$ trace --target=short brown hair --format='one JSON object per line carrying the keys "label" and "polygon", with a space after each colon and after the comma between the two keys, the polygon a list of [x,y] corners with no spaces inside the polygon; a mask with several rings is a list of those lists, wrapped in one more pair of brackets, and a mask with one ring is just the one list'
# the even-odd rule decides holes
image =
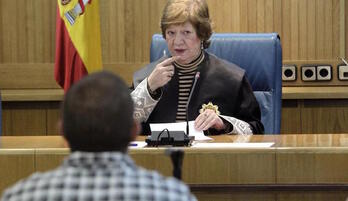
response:
{"label": "short brown hair", "polygon": [[194,27],[198,37],[203,41],[203,47],[208,48],[210,43],[209,39],[212,34],[212,24],[210,19],[208,6],[205,0],[168,0],[168,1],[164,8],[161,20],[161,24],[160,24],[163,36],[165,39],[165,32],[167,28],[171,25],[176,24],[182,24],[186,22],[190,22]]}
{"label": "short brown hair", "polygon": [[105,151],[126,151],[131,140],[131,131],[133,124],[133,104],[128,87],[122,79],[116,75],[110,72],[103,71],[88,75],[72,86],[66,94],[62,106],[63,128],[64,136],[67,140],[72,151],[102,152]]}

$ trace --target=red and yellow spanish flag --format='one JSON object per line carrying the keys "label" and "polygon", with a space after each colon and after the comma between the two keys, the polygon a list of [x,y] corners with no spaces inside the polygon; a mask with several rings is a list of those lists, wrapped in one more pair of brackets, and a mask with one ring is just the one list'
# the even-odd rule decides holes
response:
{"label": "red and yellow spanish flag", "polygon": [[64,89],[65,93],[73,83],[81,79],[85,75],[102,69],[102,56],[101,51],[100,28],[99,5],[99,0],[58,0],[56,28],[56,42],[55,65],[55,78],[57,82]]}

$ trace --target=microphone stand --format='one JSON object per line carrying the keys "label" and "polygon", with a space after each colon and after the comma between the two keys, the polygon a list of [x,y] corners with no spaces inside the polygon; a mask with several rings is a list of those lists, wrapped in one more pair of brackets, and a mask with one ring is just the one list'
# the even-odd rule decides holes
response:
{"label": "microphone stand", "polygon": [[182,166],[184,154],[184,151],[179,149],[166,149],[165,153],[170,156],[173,166],[173,176],[178,179],[181,180],[182,172]]}
{"label": "microphone stand", "polygon": [[190,92],[186,106],[186,135],[189,136],[189,122],[188,115],[189,117],[188,112],[189,104],[191,100],[192,95],[194,91],[197,81],[200,76],[200,72],[196,72],[193,85],[191,89],[191,92]]}

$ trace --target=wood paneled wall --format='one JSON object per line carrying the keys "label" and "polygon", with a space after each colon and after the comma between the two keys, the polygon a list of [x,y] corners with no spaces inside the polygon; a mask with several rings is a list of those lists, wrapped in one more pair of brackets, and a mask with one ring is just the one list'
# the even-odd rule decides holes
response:
{"label": "wood paneled wall", "polygon": [[8,136],[15,136],[28,135],[32,136],[37,135],[55,135],[59,134],[58,122],[60,115],[60,102],[44,101],[36,102],[32,101],[30,102],[4,102],[2,108],[3,109],[2,116],[2,131],[3,135]]}
{"label": "wood paneled wall", "polygon": [[[284,63],[289,64],[326,63],[335,66],[338,62],[337,58],[341,56],[348,58],[348,0],[207,0],[209,5],[215,32],[278,32],[281,37]],[[0,89],[59,89],[53,78],[53,68],[55,49],[55,38],[56,0],[0,0]],[[133,72],[149,61],[149,49],[151,37],[154,33],[160,33],[159,24],[161,12],[166,0],[100,0],[101,29],[103,62],[106,68],[120,75],[130,84]],[[3,102],[3,126],[4,134],[12,135],[35,134],[56,134],[56,128],[54,123],[58,118],[59,103],[42,101],[34,102]],[[308,105],[300,101],[295,104],[290,101],[284,101],[283,114],[282,133],[317,132],[330,132],[324,128],[315,125],[326,121],[326,117],[318,107],[314,105],[310,110],[310,116],[302,113]],[[305,128],[301,126],[294,127],[294,124],[298,125],[308,118],[312,120],[313,128]],[[343,123],[333,128],[335,132],[346,131]],[[294,82],[297,87],[308,83]],[[348,85],[344,82],[337,83],[333,84]],[[319,113],[324,118],[316,118]],[[346,111],[340,115],[346,117]],[[284,85],[292,85],[290,82]]]}
{"label": "wood paneled wall", "polygon": [[[347,37],[348,29],[347,14],[348,0],[207,0],[209,5],[215,32],[278,32],[281,37],[284,63],[306,63],[306,61],[321,63],[323,61],[336,64],[338,57],[343,56],[348,57],[348,41]],[[122,72],[122,76],[129,82],[132,74],[136,69],[140,68],[139,63],[146,63],[149,59],[149,47],[152,34],[160,32],[159,23],[161,12],[166,0],[100,0],[101,29],[102,39],[103,63],[116,73]],[[20,64],[30,72],[26,81],[31,83],[30,74],[41,75],[41,70],[31,69],[33,64],[47,65],[51,67],[54,62],[55,44],[55,34],[56,0],[0,0],[0,68],[10,64]],[[38,76],[46,83],[51,86],[53,80],[53,76]],[[0,89],[4,89],[3,83],[8,80],[8,75],[0,74]],[[11,80],[13,88],[18,88],[16,80]],[[37,88],[48,88],[42,82]],[[18,69],[14,68],[10,73],[15,75]],[[124,67],[133,66],[129,70]]]}
{"label": "wood paneled wall", "polygon": [[282,105],[281,133],[286,134],[293,134],[291,133],[302,134],[343,133],[348,133],[348,126],[347,122],[348,112],[348,100],[344,99],[329,99],[319,100],[321,99],[314,100],[308,99],[310,100],[283,100]]}

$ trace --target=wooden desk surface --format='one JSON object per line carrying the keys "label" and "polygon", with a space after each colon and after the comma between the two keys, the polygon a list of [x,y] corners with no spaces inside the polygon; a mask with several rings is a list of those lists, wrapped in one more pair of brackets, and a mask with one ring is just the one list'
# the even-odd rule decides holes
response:
{"label": "wooden desk surface", "polygon": [[[284,134],[280,135],[259,135],[245,136],[227,135],[211,136],[214,140],[206,143],[215,142],[216,143],[223,142],[272,142],[276,143],[271,147],[279,150],[282,149],[297,149],[301,148],[322,149],[333,149],[348,150],[348,134],[313,134],[309,135],[303,134]],[[57,149],[61,148],[64,149],[68,149],[62,137],[60,136],[2,136],[0,139],[0,151],[8,150],[21,149],[37,149],[52,148]],[[137,140],[142,141],[145,139],[145,136],[138,136]],[[146,148],[143,150],[154,149],[163,149],[163,146],[158,148]],[[187,147],[182,149],[189,150],[193,148]]]}
{"label": "wooden desk surface", "polygon": [[[274,142],[274,146],[267,148],[198,148],[186,147],[182,148],[185,152],[182,170],[182,180],[189,184],[200,200],[229,200],[236,189],[241,189],[242,201],[246,196],[252,200],[256,195],[257,200],[277,200],[276,197],[283,196],[284,200],[292,200],[288,196],[268,194],[266,197],[264,193],[255,195],[248,192],[260,192],[262,188],[267,191],[276,192],[290,191],[327,192],[335,191],[334,197],[327,197],[327,200],[341,200],[348,195],[348,142],[348,134],[318,134],[314,135],[257,135],[246,137],[230,135],[213,136],[215,142]],[[70,152],[61,136],[15,136],[7,137],[0,137],[0,181],[0,192],[6,187],[36,171],[45,171],[57,167]],[[135,148],[128,151],[137,164],[146,168],[156,170],[167,176],[172,176],[172,166],[170,158],[164,154],[167,147],[157,148]],[[320,200],[315,192],[308,200]],[[145,140],[143,135],[136,140]],[[302,200],[295,196],[294,200]]]}

